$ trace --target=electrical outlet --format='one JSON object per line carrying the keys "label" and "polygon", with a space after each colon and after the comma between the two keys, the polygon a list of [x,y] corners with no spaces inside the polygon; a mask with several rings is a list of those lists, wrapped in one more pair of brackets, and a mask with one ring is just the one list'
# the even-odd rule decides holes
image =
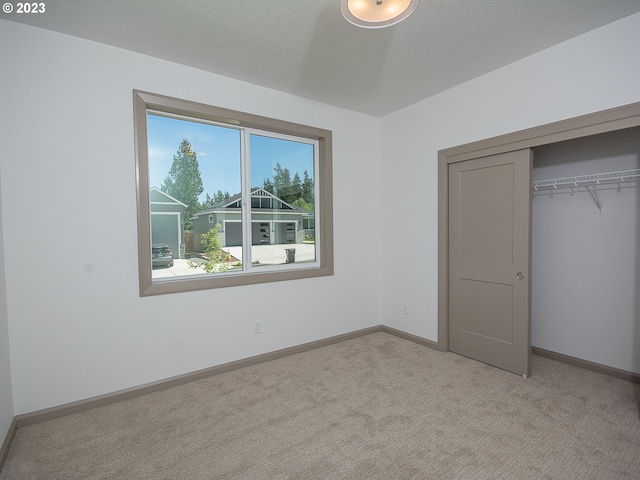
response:
{"label": "electrical outlet", "polygon": [[409,315],[409,305],[406,303],[405,302],[402,306],[402,313],[405,315]]}
{"label": "electrical outlet", "polygon": [[255,321],[254,322],[254,327],[253,332],[254,334],[258,334],[262,333],[262,322],[261,320],[257,320]]}

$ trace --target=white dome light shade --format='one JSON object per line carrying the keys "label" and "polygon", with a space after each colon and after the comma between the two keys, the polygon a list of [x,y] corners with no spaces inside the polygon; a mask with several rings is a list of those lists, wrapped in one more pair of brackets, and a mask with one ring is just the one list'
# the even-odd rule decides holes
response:
{"label": "white dome light shade", "polygon": [[365,28],[380,28],[390,26],[400,22],[409,16],[418,6],[420,0],[340,0],[340,7],[343,17],[354,25]]}

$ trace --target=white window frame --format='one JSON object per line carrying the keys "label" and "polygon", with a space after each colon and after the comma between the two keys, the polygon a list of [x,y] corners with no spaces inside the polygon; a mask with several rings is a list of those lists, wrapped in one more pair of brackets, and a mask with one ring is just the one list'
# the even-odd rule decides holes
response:
{"label": "white window frame", "polygon": [[[293,280],[333,275],[333,215],[332,192],[332,132],[328,130],[221,108],[151,93],[133,90],[135,138],[138,225],[139,282],[140,296],[156,295],[254,284],[278,281]],[[306,139],[315,143],[314,182],[316,205],[315,219],[316,223],[316,261],[308,264],[287,264],[280,266],[263,266],[238,272],[231,272],[156,279],[152,279],[149,167],[147,133],[147,111],[161,112],[194,120],[203,120],[243,130],[247,149],[250,133],[294,140]],[[251,205],[250,188],[243,190],[243,219],[250,219],[246,225],[251,225]],[[245,252],[251,249],[251,227],[243,230]],[[248,169],[244,169],[245,185],[250,185]]]}

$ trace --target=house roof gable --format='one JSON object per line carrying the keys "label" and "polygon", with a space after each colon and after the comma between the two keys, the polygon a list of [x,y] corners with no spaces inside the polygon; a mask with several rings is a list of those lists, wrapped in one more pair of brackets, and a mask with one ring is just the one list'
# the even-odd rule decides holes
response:
{"label": "house roof gable", "polygon": [[[262,198],[269,197],[274,199],[289,207],[293,211],[303,214],[311,212],[286,202],[266,190],[262,187],[254,187],[251,191],[251,198]],[[195,213],[194,217],[220,211],[230,207],[232,205],[241,199],[241,194],[236,194],[208,208]]]}
{"label": "house roof gable", "polygon": [[[164,192],[155,186],[150,189],[150,203],[159,203],[172,204],[179,205],[187,209],[187,205],[173,197]],[[154,201],[153,197],[157,197]]]}

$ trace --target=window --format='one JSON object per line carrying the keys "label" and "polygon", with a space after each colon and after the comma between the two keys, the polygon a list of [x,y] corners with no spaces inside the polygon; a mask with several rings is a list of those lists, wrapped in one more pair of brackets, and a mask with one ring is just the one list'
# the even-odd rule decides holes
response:
{"label": "window", "polygon": [[[138,215],[138,241],[140,292],[143,296],[333,275],[332,189],[331,180],[331,131],[316,128],[134,90]],[[166,257],[170,251],[174,260]]]}

